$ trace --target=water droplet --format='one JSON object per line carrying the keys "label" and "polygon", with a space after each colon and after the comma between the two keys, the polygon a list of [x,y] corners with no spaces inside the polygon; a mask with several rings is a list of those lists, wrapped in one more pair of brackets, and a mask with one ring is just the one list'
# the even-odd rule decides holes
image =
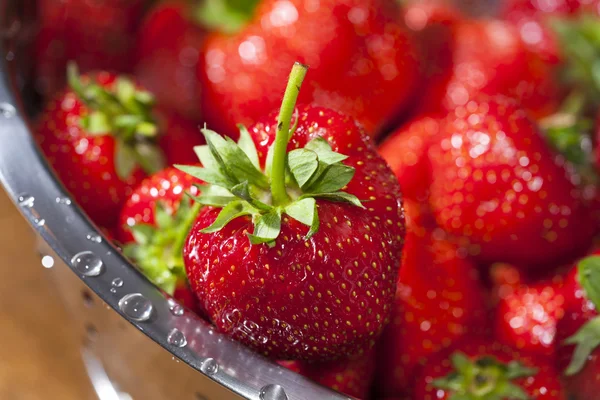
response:
{"label": "water droplet", "polygon": [[20,195],[19,194],[18,199],[19,205],[22,207],[32,208],[34,205],[35,198],[28,194],[24,193]]}
{"label": "water droplet", "polygon": [[41,227],[45,225],[45,219],[41,219],[40,217],[40,219],[36,218],[35,220],[34,218],[34,222],[37,226]]}
{"label": "water droplet", "polygon": [[96,256],[95,254],[90,251],[84,251],[77,254],[71,259],[71,263],[74,268],[79,272],[85,276],[91,276],[91,277],[100,275],[104,269],[104,265],[101,259]]}
{"label": "water droplet", "polygon": [[289,400],[284,390],[280,385],[275,384],[271,384],[265,386],[261,388],[260,395],[260,400]]}
{"label": "water droplet", "polygon": [[211,358],[207,358],[202,364],[200,368],[200,370],[204,373],[208,375],[213,375],[217,373],[219,368],[218,364],[215,360]]}
{"label": "water droplet", "polygon": [[185,336],[181,331],[176,328],[175,328],[173,329],[172,329],[167,338],[168,343],[178,347],[185,347],[187,344],[187,340]]}
{"label": "water droplet", "polygon": [[10,104],[3,102],[1,103],[0,104],[0,116],[2,116],[5,118],[10,118],[15,116],[16,115],[16,111],[15,107]]}
{"label": "water droplet", "polygon": [[86,238],[91,241],[97,243],[101,243],[102,241],[102,237],[99,235],[95,233],[91,233],[86,235]]}
{"label": "water droplet", "polygon": [[48,269],[53,267],[54,265],[54,259],[53,257],[49,255],[42,256],[41,263],[43,267]]}
{"label": "water droplet", "polygon": [[56,200],[56,203],[61,204],[67,205],[71,205],[72,203],[72,201],[67,197],[58,197],[54,200]]}
{"label": "water droplet", "polygon": [[123,279],[119,277],[112,279],[111,285],[116,288],[122,287],[124,283]]}
{"label": "water droplet", "polygon": [[114,288],[111,288],[110,291],[111,293],[115,293],[118,291]]}
{"label": "water droplet", "polygon": [[120,309],[125,315],[134,320],[142,322],[149,320],[152,314],[153,310],[153,306],[151,302],[145,297],[141,293],[126,294],[118,303]]}
{"label": "water droplet", "polygon": [[180,305],[175,301],[171,299],[169,301],[169,308],[172,314],[176,316],[181,316],[184,314],[184,310],[182,306]]}

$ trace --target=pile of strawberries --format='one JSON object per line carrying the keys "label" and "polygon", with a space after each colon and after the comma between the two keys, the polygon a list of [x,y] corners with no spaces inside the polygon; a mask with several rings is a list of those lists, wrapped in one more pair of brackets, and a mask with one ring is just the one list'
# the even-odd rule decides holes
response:
{"label": "pile of strawberries", "polygon": [[38,0],[40,27],[36,42],[36,87],[47,103],[37,120],[37,139],[53,169],[77,202],[152,282],[223,332],[282,365],[334,389],[361,399],[412,400],[597,399],[600,389],[600,211],[600,3],[595,0],[499,0],[499,17],[468,16],[444,0],[103,0]]}

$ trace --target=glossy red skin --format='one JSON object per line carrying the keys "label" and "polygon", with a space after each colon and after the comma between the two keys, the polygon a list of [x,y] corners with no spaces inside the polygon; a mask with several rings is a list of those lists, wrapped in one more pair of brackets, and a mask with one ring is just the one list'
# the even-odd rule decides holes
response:
{"label": "glossy red skin", "polygon": [[199,301],[187,283],[180,283],[175,289],[172,297],[188,309],[192,311],[202,318],[205,318],[199,305]]}
{"label": "glossy red skin", "polygon": [[432,183],[430,189],[430,203],[437,220],[442,228],[456,237],[461,247],[468,248],[471,255],[483,262],[507,262],[525,266],[530,269],[550,263],[554,265],[569,261],[587,250],[597,227],[589,209],[582,199],[581,194],[571,182],[572,178],[564,167],[555,163],[554,156],[545,143],[537,127],[514,101],[497,95],[493,98],[482,97],[449,114],[445,128],[430,147],[428,155],[432,170]]}
{"label": "glossy red skin", "polygon": [[186,0],[170,0],[158,4],[149,12],[139,30],[137,36],[135,73],[141,83],[154,93],[160,105],[189,118],[197,120],[200,118],[200,90],[196,72],[201,55],[200,53],[205,34],[201,27],[190,20],[194,10],[194,4]]}
{"label": "glossy red skin", "polygon": [[429,359],[415,382],[415,399],[426,400],[449,400],[451,394],[447,390],[435,388],[431,383],[434,379],[447,376],[453,369],[449,361],[449,356],[458,350],[472,359],[477,359],[486,355],[493,356],[499,361],[505,363],[515,360],[520,362],[529,367],[538,369],[538,373],[532,377],[517,379],[512,382],[521,386],[528,395],[537,400],[566,400],[567,397],[560,385],[559,374],[547,359],[541,358],[532,358],[523,355],[519,352],[496,342],[474,338],[465,338],[461,342]]}
{"label": "glossy red skin", "polygon": [[387,137],[378,150],[379,154],[384,158],[398,179],[404,196],[411,199],[425,199],[427,194],[430,180],[430,170],[427,158],[427,152],[429,144],[434,137],[440,132],[442,120],[438,118],[426,115],[418,117],[404,125]]}
{"label": "glossy red skin", "polygon": [[291,370],[315,381],[320,384],[347,395],[360,399],[368,399],[369,391],[375,372],[375,352],[372,350],[350,360],[346,359],[319,363],[310,363],[299,361],[278,361],[279,364]]}
{"label": "glossy red skin", "polygon": [[369,135],[375,135],[384,124],[394,118],[410,104],[418,79],[418,64],[413,40],[406,29],[388,17],[394,15],[395,9],[385,9],[394,5],[378,0],[328,0],[312,3],[301,0],[285,1],[268,0],[260,2],[253,21],[235,35],[212,34],[207,38],[203,52],[204,58],[199,73],[202,86],[203,110],[210,128],[234,136],[238,134],[236,123],[248,124],[279,106],[291,66],[296,60],[309,65],[308,81],[300,94],[300,103],[312,103],[335,109],[352,116],[363,124]]}
{"label": "glossy red skin", "polygon": [[179,204],[184,197],[186,192],[194,195],[198,195],[198,188],[193,185],[202,182],[181,171],[173,167],[169,167],[143,180],[133,191],[126,201],[120,212],[117,234],[119,239],[122,243],[129,243],[133,241],[133,238],[127,227],[140,223],[154,225],[154,215],[157,200],[164,206],[172,215],[178,208]]}
{"label": "glossy red skin", "polygon": [[468,260],[457,255],[458,249],[446,240],[441,232],[427,229],[425,235],[419,236],[420,230],[411,224],[414,207],[409,200],[404,202],[407,215],[407,233],[391,322],[385,330],[379,345],[377,381],[376,387],[381,395],[409,396],[412,392],[418,370],[428,357],[455,342],[466,334],[483,334],[483,327],[487,325],[486,312],[486,301],[483,287],[480,281],[476,265]]}
{"label": "glossy red skin", "polygon": [[[38,141],[50,164],[54,169],[61,181],[94,222],[101,226],[112,227],[117,221],[121,206],[137,184],[146,177],[146,173],[137,167],[125,182],[119,178],[115,169],[114,157],[115,141],[110,132],[100,136],[89,136],[79,125],[79,119],[89,113],[87,108],[72,91],[66,90],[47,103],[37,125],[37,135]],[[115,83],[116,75],[104,72],[90,75],[102,86],[109,88]]]}
{"label": "glossy red skin", "polygon": [[445,109],[451,110],[466,103],[480,93],[485,93],[490,95],[501,94],[516,98],[528,112],[537,117],[543,117],[555,112],[560,101],[560,90],[555,77],[555,67],[541,59],[539,55],[529,50],[521,38],[517,29],[512,24],[499,20],[465,20],[454,25],[454,47],[452,67],[452,75],[447,84],[443,105]]}
{"label": "glossy red skin", "polygon": [[[565,311],[565,317],[559,321],[557,328],[556,351],[557,369],[563,371],[567,368],[572,358],[575,346],[571,345],[563,345],[565,340],[573,335],[586,323],[599,315],[593,304],[587,298],[583,289],[579,283],[575,267],[568,276],[569,292],[569,297],[566,302]],[[566,387],[576,400],[592,399],[596,397],[600,388],[600,348],[596,348],[592,353],[581,371],[576,375],[563,378]],[[595,251],[591,255],[600,255],[600,251]]]}
{"label": "glossy red skin", "polygon": [[[319,200],[320,230],[305,242],[307,227],[288,217],[283,218],[281,233],[273,249],[264,245],[250,245],[246,232],[254,231],[249,217],[235,218],[219,232],[207,234],[199,232],[214,221],[219,211],[208,207],[202,211],[191,231],[184,249],[184,258],[189,280],[204,309],[218,329],[265,355],[277,359],[327,360],[354,354],[373,346],[390,314],[403,240],[404,224],[398,183],[362,130],[348,117],[327,109],[315,107],[304,107],[299,110],[299,123],[288,149],[303,147],[310,139],[320,136],[328,140],[333,149],[350,157],[344,163],[356,168],[355,175],[345,191],[368,201],[363,209],[347,204]],[[276,129],[276,118],[273,116],[250,127],[250,131],[263,163]]]}
{"label": "glossy red skin", "polygon": [[35,43],[37,88],[44,94],[51,95],[62,88],[65,81],[65,70],[68,60],[76,61],[82,72],[101,69],[116,72],[130,72],[132,68],[135,42],[135,33],[143,14],[146,0],[107,0],[99,1],[77,0],[38,0],[39,31]]}
{"label": "glossy red skin", "polygon": [[165,156],[167,165],[182,164],[188,165],[198,163],[198,158],[194,151],[194,147],[205,144],[205,140],[200,131],[201,125],[193,121],[179,115],[173,112],[169,112],[164,109],[157,113],[161,131],[165,133],[159,139],[159,145]]}

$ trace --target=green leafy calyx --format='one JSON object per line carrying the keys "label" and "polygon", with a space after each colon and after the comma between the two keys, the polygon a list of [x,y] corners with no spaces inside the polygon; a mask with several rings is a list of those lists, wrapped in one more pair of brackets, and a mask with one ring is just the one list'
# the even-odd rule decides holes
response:
{"label": "green leafy calyx", "polygon": [[132,81],[123,77],[118,77],[110,90],[89,79],[83,79],[79,74],[76,64],[70,63],[68,67],[67,76],[70,88],[86,106],[90,112],[78,122],[86,133],[93,136],[112,135],[116,141],[114,158],[116,172],[121,179],[127,179],[138,165],[149,174],[164,168],[165,164],[163,155],[156,143],[158,129],[152,115],[152,108],[154,104],[154,97],[149,92],[137,89]]}
{"label": "green leafy calyx", "polygon": [[187,281],[182,254],[184,243],[193,222],[200,208],[199,204],[192,205],[188,198],[183,198],[174,214],[164,207],[160,201],[156,203],[155,212],[155,225],[145,224],[138,224],[126,227],[132,234],[134,238],[134,243],[125,245],[123,249],[125,255],[131,259],[145,275],[149,279],[156,285],[172,296],[179,283]]}
{"label": "green leafy calyx", "polygon": [[250,21],[254,14],[255,9],[259,1],[257,0],[204,0],[196,11],[196,20],[205,28],[213,30],[217,30],[225,33],[232,34],[237,32]]}
{"label": "green leafy calyx", "polygon": [[526,367],[514,360],[508,363],[503,363],[491,356],[483,356],[474,360],[459,351],[451,355],[451,362],[454,369],[448,376],[433,380],[433,386],[449,392],[449,400],[503,400],[508,399],[527,400],[531,399],[524,390],[513,382],[513,380],[532,376],[536,374],[537,370]]}
{"label": "green leafy calyx", "polygon": [[265,170],[261,170],[257,149],[247,129],[240,125],[240,137],[237,143],[206,128],[201,130],[206,139],[206,145],[194,148],[203,167],[176,165],[179,169],[205,182],[200,195],[194,198],[199,204],[222,208],[214,223],[203,230],[206,234],[218,231],[234,219],[243,216],[251,216],[255,230],[248,235],[252,244],[266,243],[271,246],[280,234],[282,215],[287,215],[308,227],[307,238],[315,234],[319,228],[317,199],[349,203],[362,208],[360,200],[353,195],[342,191],[354,176],[354,169],[342,163],[347,157],[333,151],[328,142],[321,138],[313,139],[304,147],[287,152],[287,144],[294,132],[290,124],[300,86],[307,68],[297,63],[290,77],[279,118],[277,136],[268,154]]}

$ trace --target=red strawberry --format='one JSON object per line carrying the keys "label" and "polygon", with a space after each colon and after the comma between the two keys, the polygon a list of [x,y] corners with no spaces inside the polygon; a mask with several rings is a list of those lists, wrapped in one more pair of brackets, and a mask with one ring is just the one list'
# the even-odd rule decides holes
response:
{"label": "red strawberry", "polygon": [[442,232],[427,230],[423,237],[419,237],[410,223],[413,206],[406,200],[407,232],[403,260],[390,324],[386,329],[379,345],[378,378],[377,386],[383,395],[405,395],[411,393],[417,368],[428,357],[441,349],[449,346],[466,333],[478,333],[486,323],[484,290],[479,280],[476,266],[459,255],[456,247],[446,241]]}
{"label": "red strawberry", "polygon": [[139,30],[136,48],[137,52],[136,75],[142,84],[154,93],[159,104],[189,118],[198,119],[200,111],[200,88],[198,84],[196,72],[198,63],[201,58],[200,53],[204,36],[204,32],[193,20],[194,7],[191,1],[184,0],[169,0],[158,4],[149,12]]}
{"label": "red strawberry", "polygon": [[558,363],[558,369],[565,372],[565,385],[576,400],[595,399],[600,388],[600,344],[598,332],[600,324],[597,308],[599,304],[598,289],[598,274],[600,270],[600,251],[596,251],[588,257],[580,261],[577,266],[568,277],[568,292],[569,296],[566,300],[565,317],[558,322],[556,346]]}
{"label": "red strawberry", "polygon": [[[404,225],[397,181],[362,130],[351,118],[325,108],[310,106],[298,109],[292,135],[288,133],[299,86],[305,73],[305,67],[295,64],[278,118],[272,117],[241,131],[239,146],[209,130],[203,130],[210,147],[198,152],[204,169],[180,166],[183,170],[212,184],[198,200],[202,203],[224,208],[209,207],[202,210],[188,238],[184,252],[185,264],[192,287],[217,328],[262,353],[278,359],[328,360],[357,353],[373,344],[389,317],[403,240]],[[263,163],[270,179],[260,169]],[[271,156],[266,157],[272,142]],[[365,199],[364,207],[358,199]]]}
{"label": "red strawberry", "polygon": [[173,112],[162,110],[156,115],[160,121],[161,130],[167,134],[162,135],[159,140],[159,144],[165,156],[168,165],[179,164],[189,164],[197,162],[197,157],[194,151],[194,147],[200,145],[205,144],[204,138],[200,133],[200,125],[181,116]]}
{"label": "red strawberry", "polygon": [[430,172],[427,157],[428,146],[431,141],[441,130],[441,120],[430,116],[421,116],[403,126],[391,134],[383,143],[378,150],[380,155],[384,158],[398,179],[404,196],[411,199],[426,199],[430,178]]}
{"label": "red strawberry", "polygon": [[140,269],[151,281],[192,310],[198,310],[197,299],[188,286],[183,263],[182,252],[184,242],[200,206],[191,206],[191,199],[185,198],[186,192],[196,196],[199,191],[197,186],[200,181],[174,168],[167,168],[143,180],[130,196],[121,211],[119,233],[125,255],[132,259]]}
{"label": "red strawberry", "polygon": [[420,376],[416,381],[415,399],[431,400],[436,399],[444,400],[459,399],[504,400],[510,399],[566,400],[567,397],[559,383],[559,375],[546,359],[532,359],[521,355],[520,353],[498,343],[472,338],[467,338],[452,348],[442,352],[428,360]]}
{"label": "red strawberry", "polygon": [[472,255],[485,262],[505,261],[532,267],[575,257],[589,247],[594,232],[597,228],[578,190],[572,182],[576,177],[569,175],[545,143],[537,127],[512,100],[498,96],[493,98],[481,98],[458,108],[450,114],[444,130],[429,148],[429,159],[432,171],[432,183],[430,189],[430,202],[437,220],[442,228],[459,238],[459,245],[468,248]]}
{"label": "red strawberry", "polygon": [[542,60],[536,53],[530,51],[522,40],[517,29],[510,24],[499,20],[466,20],[454,26],[454,48],[452,68],[453,72],[447,86],[444,106],[448,109],[453,109],[458,106],[464,106],[479,93],[508,95],[519,100],[523,107],[537,117],[545,116],[554,112],[557,108],[560,97],[560,91],[555,78],[555,67]]}
{"label": "red strawberry", "polygon": [[375,370],[375,352],[372,350],[364,354],[349,360],[347,359],[331,361],[319,363],[310,363],[302,361],[278,361],[279,364],[291,370],[315,381],[320,384],[331,388],[335,390],[358,399],[364,399],[368,398],[370,386],[374,376]]}
{"label": "red strawberry", "polygon": [[409,105],[416,86],[418,70],[413,41],[405,28],[386,17],[396,12],[390,3],[378,0],[323,0],[309,4],[302,0],[266,0],[259,3],[251,21],[234,34],[215,33],[208,36],[203,52],[204,59],[199,71],[202,86],[203,108],[209,125],[224,133],[237,134],[235,123],[251,123],[266,112],[277,108],[288,72],[288,66],[298,59],[314,68],[312,80],[300,96],[302,102],[330,107],[358,119],[370,135],[375,135],[383,125],[393,119]]}
{"label": "red strawberry", "polygon": [[69,73],[70,88],[60,94],[47,104],[38,124],[38,137],[42,149],[61,180],[77,201],[97,224],[110,227],[116,223],[120,208],[134,186],[150,173],[162,168],[163,155],[155,143],[158,131],[151,113],[152,96],[148,92],[137,88],[129,79],[104,72],[99,72],[80,78],[74,66]]}
{"label": "red strawberry", "polygon": [[53,94],[64,85],[64,71],[68,61],[76,61],[82,70],[87,71],[103,69],[118,72],[130,72],[133,61],[133,51],[135,43],[135,32],[143,13],[146,0],[107,0],[99,1],[77,0],[38,0],[39,30],[36,40],[36,61],[38,89],[45,94]]}

